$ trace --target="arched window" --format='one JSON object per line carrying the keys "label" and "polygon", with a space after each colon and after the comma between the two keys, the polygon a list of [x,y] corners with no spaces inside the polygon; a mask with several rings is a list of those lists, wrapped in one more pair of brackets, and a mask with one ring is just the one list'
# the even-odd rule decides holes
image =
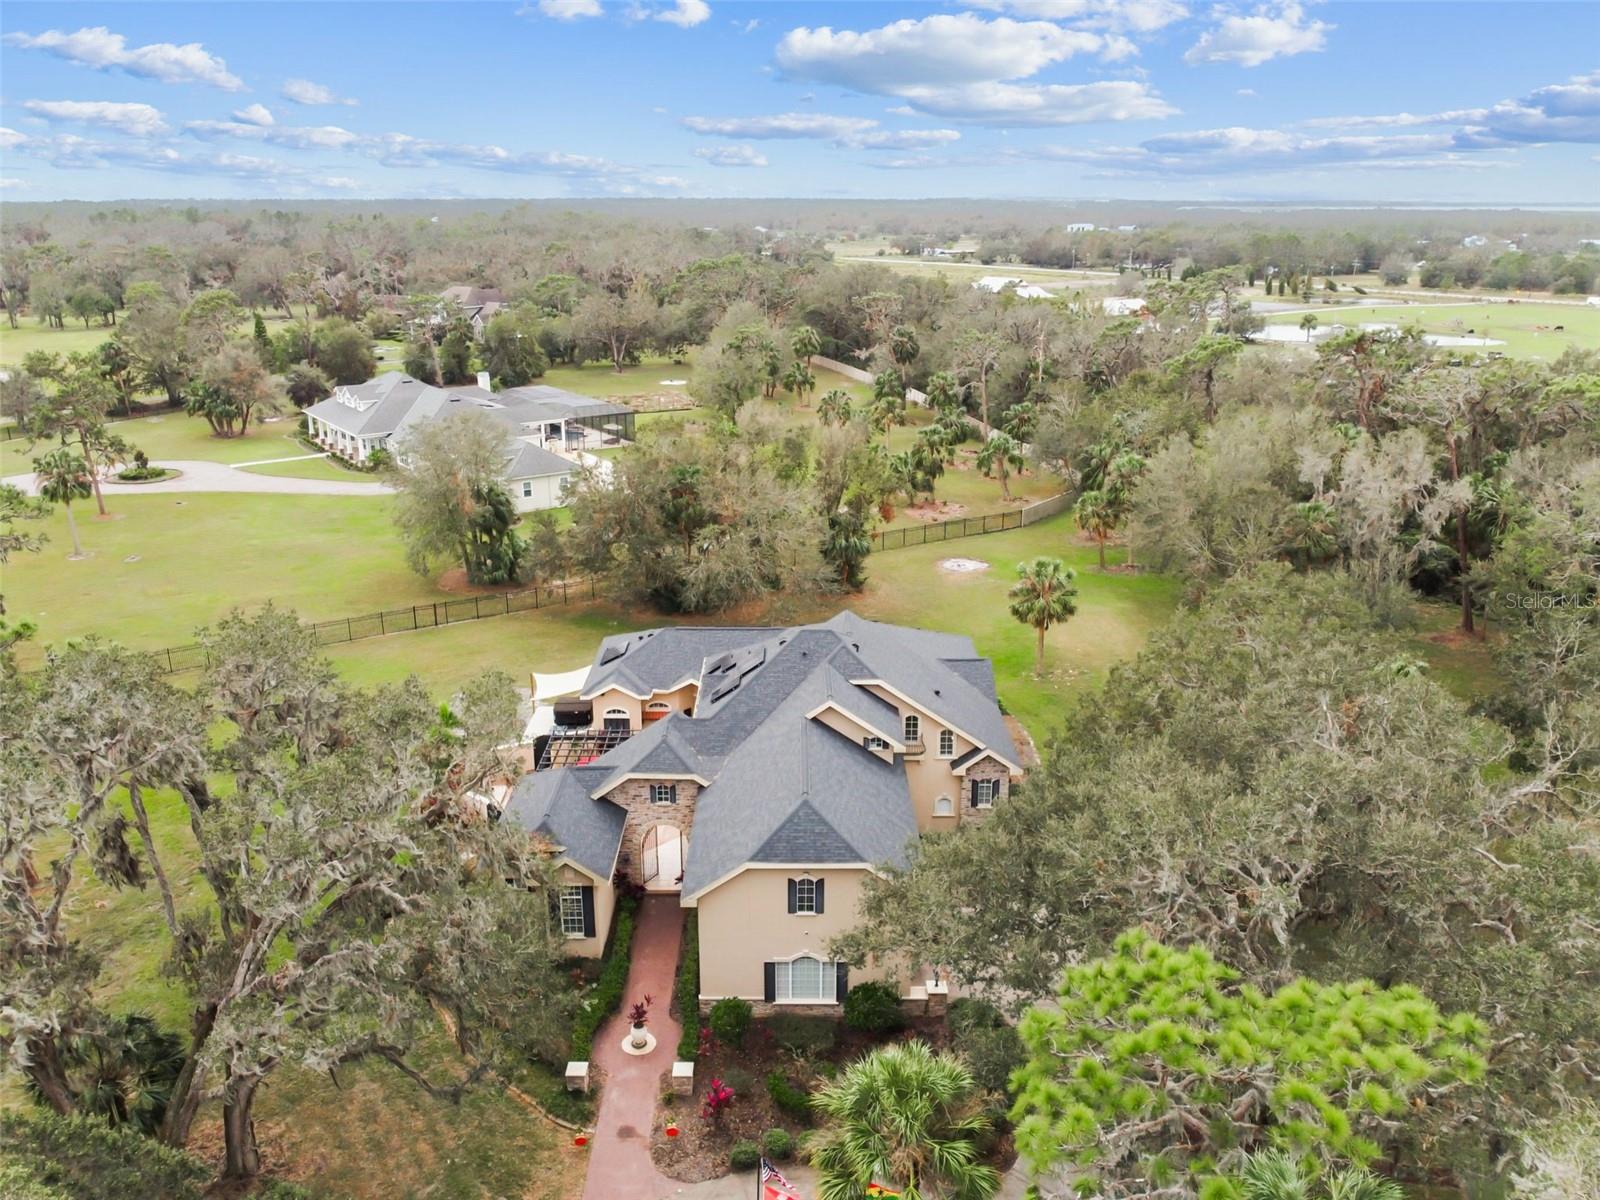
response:
{"label": "arched window", "polygon": [[776,999],[780,1001],[795,1001],[832,1002],[835,998],[835,973],[831,965],[808,955],[803,955],[788,962],[775,963]]}
{"label": "arched window", "polygon": [[631,717],[627,710],[620,708],[607,708],[603,715],[603,728],[613,730],[626,730],[631,728]]}
{"label": "arched window", "polygon": [[909,714],[904,717],[904,739],[908,744],[920,742],[920,718],[915,714]]}
{"label": "arched window", "polygon": [[940,757],[949,758],[954,756],[955,750],[955,736],[952,730],[942,729],[939,734],[938,751]]}
{"label": "arched window", "polygon": [[935,799],[933,815],[944,817],[953,816],[955,811],[953,798],[943,794]]}

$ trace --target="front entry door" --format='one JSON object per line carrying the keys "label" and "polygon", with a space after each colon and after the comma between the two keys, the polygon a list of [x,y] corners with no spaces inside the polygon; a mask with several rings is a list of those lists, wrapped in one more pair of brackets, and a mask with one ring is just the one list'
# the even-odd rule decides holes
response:
{"label": "front entry door", "polygon": [[676,827],[668,825],[655,825],[648,830],[643,839],[641,862],[643,883],[646,889],[654,891],[671,891],[679,889],[683,872],[684,842],[682,834]]}

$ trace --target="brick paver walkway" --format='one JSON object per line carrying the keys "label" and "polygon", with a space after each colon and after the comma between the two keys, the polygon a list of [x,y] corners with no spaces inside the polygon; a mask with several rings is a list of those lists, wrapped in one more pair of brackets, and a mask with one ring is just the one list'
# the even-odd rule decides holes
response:
{"label": "brick paver walkway", "polygon": [[624,1008],[648,994],[654,999],[649,1027],[658,1042],[653,1052],[643,1056],[628,1055],[619,1048],[629,1029],[623,1012],[616,1013],[603,1025],[594,1042],[592,1066],[603,1072],[602,1094],[593,1137],[584,1200],[660,1200],[677,1195],[686,1185],[667,1179],[655,1169],[649,1150],[657,1101],[676,1054],[681,1028],[669,1017],[684,917],[676,893],[648,896],[641,904],[632,944],[631,968],[623,1000]]}

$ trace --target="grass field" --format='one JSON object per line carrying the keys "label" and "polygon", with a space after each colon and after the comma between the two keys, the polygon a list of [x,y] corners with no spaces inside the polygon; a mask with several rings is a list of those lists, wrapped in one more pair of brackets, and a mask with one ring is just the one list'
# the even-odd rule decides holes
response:
{"label": "grass field", "polygon": [[[331,457],[305,458],[288,461],[265,463],[239,468],[247,473],[347,482],[377,482],[377,476],[346,467]],[[298,452],[307,453],[301,446]]]}
{"label": "grass field", "polygon": [[[1322,328],[1338,322],[1352,327],[1374,321],[1406,327],[1415,324],[1426,333],[1481,336],[1504,341],[1504,346],[1488,348],[1518,357],[1554,360],[1567,348],[1600,349],[1600,307],[1529,303],[1388,304],[1312,307]],[[1302,314],[1295,312],[1267,316],[1268,324],[1298,325]]]}

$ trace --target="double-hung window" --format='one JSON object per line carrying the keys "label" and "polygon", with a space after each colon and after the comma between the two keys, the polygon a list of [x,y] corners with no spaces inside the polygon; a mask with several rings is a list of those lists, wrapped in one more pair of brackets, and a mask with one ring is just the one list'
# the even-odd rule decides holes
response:
{"label": "double-hung window", "polygon": [[995,800],[999,798],[1001,785],[999,780],[975,780],[972,785],[972,795],[974,807],[985,808],[991,807]]}
{"label": "double-hung window", "polygon": [[567,885],[562,887],[559,896],[559,914],[562,935],[569,938],[579,938],[585,935],[585,926],[582,887],[578,885]]}
{"label": "double-hung window", "polygon": [[521,493],[524,498],[531,498],[533,494],[533,484],[531,480],[524,480],[521,484]]}
{"label": "double-hung window", "polygon": [[676,783],[652,783],[650,787],[650,803],[658,805],[669,805],[677,803]]}
{"label": "double-hung window", "polygon": [[939,731],[938,752],[940,757],[947,758],[953,757],[955,752],[955,736],[952,730],[944,729]]}

